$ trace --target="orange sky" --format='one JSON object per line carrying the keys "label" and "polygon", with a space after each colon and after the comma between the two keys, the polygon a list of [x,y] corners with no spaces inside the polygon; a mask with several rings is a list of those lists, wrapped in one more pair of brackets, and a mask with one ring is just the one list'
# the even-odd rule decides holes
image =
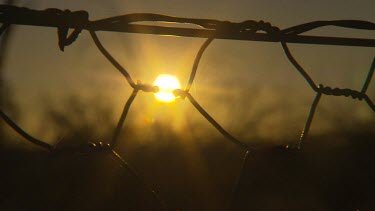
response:
{"label": "orange sky", "polygon": [[[276,139],[285,138],[297,140],[306,118],[314,94],[302,78],[288,62],[279,44],[221,40],[215,40],[208,48],[202,59],[192,93],[202,105],[226,128],[241,138],[251,140],[255,137],[266,139]],[[95,99],[99,102],[105,102],[113,111],[113,119],[116,121],[131,90],[122,77],[98,51],[92,41],[87,31],[83,32],[74,44],[66,48],[65,52],[60,52],[57,43],[56,29],[26,26],[20,26],[15,29],[8,53],[5,70],[6,81],[13,89],[17,105],[23,113],[24,126],[38,136],[52,140],[57,137],[39,132],[41,125],[36,123],[43,120],[43,107],[47,101],[58,108],[63,107],[61,102],[69,96],[75,96],[85,102]],[[17,5],[38,9],[54,7],[61,9],[80,10],[87,10],[92,20],[129,13],[142,12],[158,13],[183,17],[206,18],[234,21],[242,21],[250,19],[268,21],[281,28],[316,20],[357,19],[375,22],[372,0],[356,2],[352,1],[184,1],[66,1],[30,1],[19,1]],[[195,54],[204,40],[196,38],[179,38],[148,35],[102,32],[98,34],[106,48],[117,58],[131,74],[135,80],[150,83],[160,74],[168,73],[176,75],[184,86],[187,81]],[[291,49],[296,57],[316,81],[334,87],[360,89],[375,54],[375,48],[299,45],[291,45]],[[140,93],[131,112],[129,123],[138,127],[144,127],[144,122],[152,119],[173,124],[177,131],[183,130],[187,119],[209,127],[196,111],[185,101],[180,107],[171,108],[167,117],[159,104],[155,103],[153,97],[146,93]],[[359,103],[348,98],[334,98],[324,97],[318,111],[313,133],[329,130],[335,127],[329,119],[352,118],[363,122],[374,118],[370,109],[363,103]],[[315,35],[375,37],[375,32],[368,32],[329,28],[324,28],[310,33]],[[373,83],[369,89],[369,96],[375,96]]]}

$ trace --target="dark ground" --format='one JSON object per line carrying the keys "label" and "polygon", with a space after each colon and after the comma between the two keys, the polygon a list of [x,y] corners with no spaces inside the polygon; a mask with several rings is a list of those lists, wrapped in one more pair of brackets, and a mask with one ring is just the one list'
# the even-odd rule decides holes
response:
{"label": "dark ground", "polygon": [[[252,151],[246,164],[237,195],[234,197],[232,210],[375,210],[375,173],[373,164],[375,160],[375,131],[370,128],[360,132],[347,131],[338,135],[331,136],[311,137],[301,151],[286,150],[277,147]],[[0,153],[1,180],[0,199],[0,210],[163,210],[153,197],[126,168],[122,168],[119,162],[105,152],[79,153],[48,153],[38,149],[12,148],[3,146]],[[200,163],[189,164],[177,145],[170,145],[161,149],[144,148],[124,156],[139,170],[147,183],[154,187],[171,210],[224,210],[228,205],[233,185],[238,175],[241,164],[241,152],[233,146],[220,147],[225,142],[219,141],[217,145],[202,147],[200,153],[207,168],[190,167]],[[345,137],[345,144],[333,143],[332,137]],[[203,174],[208,180],[200,178]],[[201,171],[206,171],[205,175]]]}

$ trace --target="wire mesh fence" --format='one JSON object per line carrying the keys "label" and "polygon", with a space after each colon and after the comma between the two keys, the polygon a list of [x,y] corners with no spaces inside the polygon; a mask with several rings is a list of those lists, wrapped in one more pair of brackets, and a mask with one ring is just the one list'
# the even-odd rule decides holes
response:
{"label": "wire mesh fence", "polygon": [[[360,30],[375,30],[375,24],[367,21],[353,20],[318,21],[303,24],[284,29],[281,29],[266,22],[249,20],[238,23],[208,19],[199,19],[175,17],[156,14],[140,13],[113,17],[95,21],[89,21],[89,14],[85,11],[72,12],[68,10],[48,9],[40,11],[6,5],[0,5],[0,20],[3,24],[0,29],[0,34],[4,33],[9,26],[14,24],[53,27],[57,28],[58,36],[58,46],[62,52],[65,47],[74,43],[78,38],[82,30],[88,30],[95,45],[103,55],[123,76],[133,91],[126,102],[111,139],[109,142],[89,143],[82,148],[94,151],[101,151],[108,152],[121,162],[123,167],[129,170],[135,178],[140,180],[144,189],[149,191],[164,209],[170,209],[167,202],[163,201],[153,189],[142,181],[140,174],[116,151],[120,134],[133,102],[140,92],[153,93],[159,92],[159,87],[139,81],[135,81],[130,74],[104,47],[96,33],[98,31],[106,31],[169,35],[206,38],[196,55],[191,70],[189,79],[184,89],[177,89],[173,91],[174,96],[187,99],[202,116],[221,134],[227,139],[244,150],[243,164],[247,161],[248,157],[252,150],[257,150],[257,147],[238,139],[226,130],[200,105],[190,92],[193,83],[203,54],[208,47],[216,39],[248,40],[270,42],[279,42],[287,58],[292,65],[316,94],[309,111],[305,125],[297,144],[285,146],[285,150],[297,150],[301,148],[306,140],[322,95],[351,97],[356,100],[363,101],[375,112],[375,105],[366,93],[370,84],[375,68],[375,56],[360,91],[344,88],[335,88],[317,83],[292,55],[287,43],[305,43],[323,45],[358,46],[365,47],[375,47],[375,39],[310,36],[302,34],[315,29],[327,26],[341,27]],[[51,145],[32,136],[21,128],[20,126],[1,110],[0,115],[5,122],[26,140],[51,152],[69,150],[74,151],[83,149],[62,149]],[[148,25],[143,25],[142,22],[160,22],[189,24],[200,28],[167,27]],[[230,200],[228,210],[232,206],[232,202],[237,195],[238,186],[242,174],[241,172],[233,189],[233,195]],[[69,35],[69,29],[73,30]]]}

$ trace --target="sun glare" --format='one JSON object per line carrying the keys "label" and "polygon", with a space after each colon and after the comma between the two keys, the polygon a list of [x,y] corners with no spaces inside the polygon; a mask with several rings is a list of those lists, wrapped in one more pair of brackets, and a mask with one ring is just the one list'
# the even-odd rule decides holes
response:
{"label": "sun glare", "polygon": [[159,92],[155,93],[155,97],[160,101],[165,102],[173,102],[175,99],[176,98],[173,92],[176,89],[180,89],[181,87],[179,82],[177,78],[171,75],[159,75],[154,82],[153,85],[159,87]]}

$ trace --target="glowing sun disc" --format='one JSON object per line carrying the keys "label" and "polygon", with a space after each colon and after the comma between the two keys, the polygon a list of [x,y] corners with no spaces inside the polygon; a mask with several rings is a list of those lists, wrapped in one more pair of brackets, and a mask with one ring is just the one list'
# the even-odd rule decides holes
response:
{"label": "glowing sun disc", "polygon": [[159,87],[159,92],[158,92],[154,94],[157,100],[164,102],[170,102],[174,101],[176,97],[175,96],[173,93],[173,91],[177,89],[181,89],[180,83],[179,82],[177,78],[171,75],[167,75],[163,74],[164,75],[159,75],[154,82],[153,85]]}

